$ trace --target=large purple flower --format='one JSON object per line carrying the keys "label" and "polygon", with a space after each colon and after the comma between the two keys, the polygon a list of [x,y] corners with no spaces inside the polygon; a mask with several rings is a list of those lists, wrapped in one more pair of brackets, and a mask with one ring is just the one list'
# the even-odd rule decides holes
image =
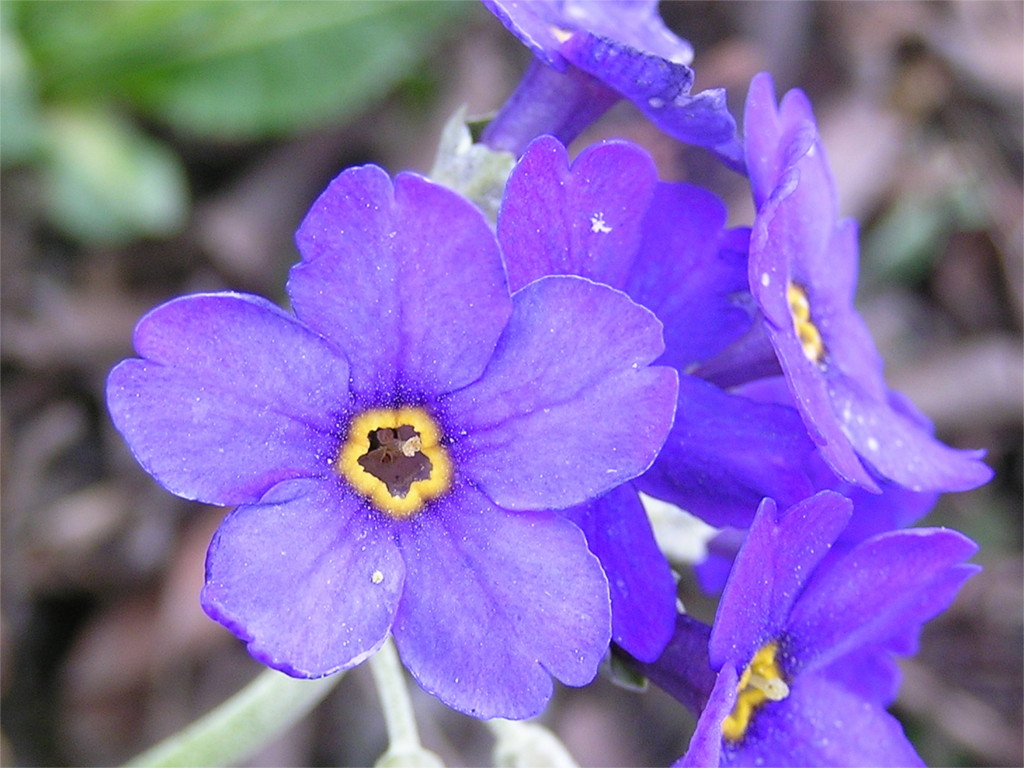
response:
{"label": "large purple flower", "polygon": [[947,607],[964,581],[980,569],[964,562],[977,548],[968,538],[948,529],[921,529],[890,532],[868,539],[838,559],[824,557],[851,517],[851,502],[837,493],[824,491],[780,513],[769,498],[761,505],[727,582],[712,629],[681,616],[673,642],[656,664],[643,666],[644,672],[700,714],[689,748],[679,765],[918,765],[922,763],[897,722],[885,709],[893,700],[900,679],[891,654],[913,654],[920,625]]}
{"label": "large purple flower", "polygon": [[812,446],[794,409],[731,395],[684,372],[742,335],[750,322],[750,313],[734,300],[746,287],[745,233],[724,231],[725,208],[715,196],[693,185],[660,183],[653,162],[645,150],[626,142],[609,142],[587,149],[570,165],[565,147],[553,137],[541,137],[530,145],[509,178],[498,221],[513,290],[546,275],[575,274],[619,288],[656,313],[665,326],[666,351],[658,361],[681,372],[677,416],[663,450],[649,471],[629,485],[564,513],[582,528],[610,578],[613,612],[613,638],[636,658],[652,660],[666,644],[675,620],[675,589],[668,565],[656,546],[637,491],[679,504],[717,525],[747,525],[762,497],[773,494],[794,502],[811,491],[803,466]]}
{"label": "large purple flower", "polygon": [[111,415],[140,463],[164,486],[182,497],[238,507],[225,518],[210,547],[202,603],[207,612],[246,641],[256,659],[296,677],[318,677],[353,666],[373,654],[391,631],[406,665],[422,686],[453,707],[476,716],[521,718],[538,713],[553,689],[549,674],[573,686],[591,681],[610,641],[608,580],[577,527],[551,510],[583,503],[638,475],[650,465],[672,421],[677,377],[670,368],[648,366],[663,351],[660,322],[622,293],[575,276],[535,280],[510,296],[498,243],[481,214],[460,196],[413,174],[391,178],[371,165],[343,172],[315,203],[296,236],[303,259],[292,271],[288,285],[294,316],[259,297],[228,293],[187,296],[160,306],[140,321],[134,338],[139,359],[124,360],[109,375],[108,398]]}
{"label": "large purple flower", "polygon": [[713,89],[691,96],[694,74],[689,65],[693,57],[693,47],[666,28],[657,12],[657,0],[483,0],[484,4],[534,53],[535,59],[517,89],[485,131],[483,139],[489,146],[519,154],[536,135],[551,134],[567,144],[618,100],[627,98],[664,132],[679,140],[715,149],[731,166],[742,168],[742,151],[736,137],[736,123],[727,109],[724,89]]}
{"label": "large purple flower", "polygon": [[853,306],[858,256],[855,222],[849,219],[838,221],[835,186],[807,97],[800,91],[790,91],[777,107],[770,76],[763,74],[753,80],[747,100],[744,125],[747,161],[757,212],[750,241],[749,286],[765,319],[769,338],[807,428],[833,470],[844,480],[874,490],[877,476],[918,492],[967,490],[988,481],[992,472],[981,460],[982,452],[954,450],[936,440],[916,416],[909,415],[898,395],[887,389],[882,372],[883,365],[864,322]]}

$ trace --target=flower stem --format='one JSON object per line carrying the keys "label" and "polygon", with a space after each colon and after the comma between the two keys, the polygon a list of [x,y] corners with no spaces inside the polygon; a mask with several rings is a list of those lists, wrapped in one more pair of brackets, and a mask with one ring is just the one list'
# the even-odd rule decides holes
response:
{"label": "flower stem", "polygon": [[486,722],[497,739],[493,751],[493,763],[499,768],[536,768],[541,765],[547,768],[578,768],[578,764],[570,754],[562,742],[549,730],[540,724],[499,719],[494,719]]}
{"label": "flower stem", "polygon": [[341,679],[342,673],[315,680],[295,679],[273,669],[266,669],[246,687],[202,718],[128,762],[127,766],[193,766],[197,768],[230,765],[244,760],[311,711]]}
{"label": "flower stem", "polygon": [[439,757],[422,747],[402,665],[399,659],[393,640],[389,637],[381,648],[369,661],[383,711],[389,740],[389,748],[376,764],[377,768],[389,766],[444,766]]}

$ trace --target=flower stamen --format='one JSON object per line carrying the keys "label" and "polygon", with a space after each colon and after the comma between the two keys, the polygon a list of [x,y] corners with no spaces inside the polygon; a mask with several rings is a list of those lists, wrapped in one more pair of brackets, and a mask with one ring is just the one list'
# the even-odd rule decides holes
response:
{"label": "flower stamen", "polygon": [[337,472],[357,491],[382,511],[395,518],[404,519],[421,510],[426,502],[442,494],[450,487],[451,465],[447,450],[440,444],[441,431],[429,414],[422,408],[404,407],[396,409],[371,409],[356,416],[350,424],[346,440],[334,465]]}
{"label": "flower stamen", "polygon": [[755,711],[768,701],[780,701],[788,697],[790,690],[782,676],[776,657],[778,649],[778,642],[772,642],[760,648],[742,674],[737,685],[737,700],[731,713],[723,720],[722,727],[723,736],[730,741],[739,741],[745,734]]}
{"label": "flower stamen", "polygon": [[822,337],[818,328],[811,318],[811,309],[809,300],[805,289],[795,283],[790,282],[787,287],[787,299],[795,330],[802,347],[805,356],[812,362],[820,365],[825,355],[825,347]]}

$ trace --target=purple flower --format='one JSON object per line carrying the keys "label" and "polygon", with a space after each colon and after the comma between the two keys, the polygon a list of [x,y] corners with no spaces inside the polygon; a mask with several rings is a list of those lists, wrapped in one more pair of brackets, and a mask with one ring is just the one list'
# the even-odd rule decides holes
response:
{"label": "purple flower", "polygon": [[930,431],[884,383],[881,360],[863,320],[853,307],[858,255],[855,223],[849,219],[837,221],[836,191],[807,97],[800,91],[790,91],[777,107],[770,76],[762,73],[753,80],[747,101],[744,124],[747,162],[757,211],[750,243],[749,286],[766,322],[767,334],[809,432],[832,469],[844,480],[877,491],[876,476],[918,492],[967,490],[986,482],[993,472],[980,460],[983,452],[954,450],[933,438]]}
{"label": "purple flower", "polygon": [[691,185],[659,183],[650,155],[628,142],[609,142],[587,149],[570,165],[565,147],[553,137],[541,137],[531,144],[511,174],[498,219],[499,237],[504,244],[510,283],[515,290],[547,275],[574,274],[619,288],[655,312],[665,327],[666,350],[658,362],[680,370],[680,390],[676,419],[663,450],[649,471],[632,483],[563,513],[582,528],[610,579],[614,641],[638,659],[653,660],[671,636],[675,614],[675,586],[667,564],[655,542],[638,496],[639,491],[680,504],[716,524],[748,525],[760,499],[773,493],[795,501],[812,490],[802,467],[812,447],[794,410],[786,407],[753,402],[681,372],[741,336],[751,321],[747,309],[734,303],[734,295],[746,288],[745,234],[724,231],[725,207],[712,194]]}
{"label": "purple flower", "polygon": [[518,88],[483,134],[484,143],[519,155],[531,139],[542,134],[552,134],[567,144],[622,97],[632,101],[660,130],[682,141],[712,148],[731,166],[741,169],[743,160],[733,117],[728,113],[724,89],[713,89],[691,96],[694,74],[689,65],[694,55],[690,45],[667,29],[657,12],[657,0],[483,0],[484,4],[534,53],[535,59]]}
{"label": "purple flower", "polygon": [[[761,505],[728,580],[710,633],[693,619],[681,618],[673,641],[657,664],[641,667],[685,704],[702,708],[689,748],[679,765],[918,765],[922,764],[897,721],[884,710],[894,699],[899,677],[891,655],[914,653],[920,625],[947,607],[964,581],[980,569],[963,561],[977,549],[972,541],[948,529],[921,529],[890,532],[866,540],[840,558],[828,560],[826,555],[850,518],[852,503],[838,494],[826,490],[780,513],[769,498]],[[707,654],[701,664],[699,648],[706,638]],[[716,674],[709,690],[708,667]]]}
{"label": "purple flower", "polygon": [[812,446],[794,409],[731,394],[685,373],[744,335],[751,323],[751,314],[741,298],[747,295],[746,232],[724,230],[726,211],[718,197],[694,185],[659,182],[652,159],[642,148],[624,141],[607,142],[587,149],[570,165],[565,147],[551,137],[540,137],[528,148],[510,177],[498,221],[499,234],[511,244],[505,251],[512,288],[548,274],[575,274],[624,290],[633,300],[654,311],[664,325],[666,349],[659,362],[680,370],[680,397],[673,429],[656,463],[638,482],[643,491],[683,506],[715,525],[748,525],[759,500],[768,495],[792,504],[813,490],[803,468]]}
{"label": "purple flower", "polygon": [[109,375],[108,398],[112,418],[143,467],[174,494],[210,503],[239,506],[224,519],[209,549],[202,603],[207,612],[247,642],[253,657],[295,677],[319,677],[359,664],[392,633],[405,664],[422,686],[456,709],[481,717],[536,715],[551,694],[551,674],[571,686],[591,681],[610,641],[608,581],[578,528],[552,510],[583,503],[640,474],[650,465],[668,430],[675,405],[676,373],[648,364],[663,351],[659,321],[620,292],[575,276],[540,279],[510,295],[498,243],[481,214],[463,198],[418,176],[403,173],[393,180],[371,165],[342,172],[315,203],[296,235],[302,261],[291,270],[288,288],[294,315],[258,297],[228,293],[187,296],[160,306],[141,320],[134,336],[139,359],[124,360]]}

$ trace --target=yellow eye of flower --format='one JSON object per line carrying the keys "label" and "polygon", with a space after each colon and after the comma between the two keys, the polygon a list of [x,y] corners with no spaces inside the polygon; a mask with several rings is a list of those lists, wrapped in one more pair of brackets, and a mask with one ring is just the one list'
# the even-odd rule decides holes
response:
{"label": "yellow eye of flower", "polygon": [[450,488],[452,471],[450,458],[446,449],[440,444],[441,430],[431,416],[422,408],[405,407],[396,409],[371,409],[357,415],[350,424],[346,440],[334,465],[337,472],[355,489],[379,509],[394,518],[405,519],[420,511],[428,501],[441,495]]}
{"label": "yellow eye of flower", "polygon": [[722,723],[723,736],[730,741],[739,741],[745,734],[755,711],[768,701],[781,701],[789,695],[789,687],[783,679],[776,658],[778,647],[777,642],[771,642],[760,648],[742,674],[737,685],[738,696],[733,710]]}

